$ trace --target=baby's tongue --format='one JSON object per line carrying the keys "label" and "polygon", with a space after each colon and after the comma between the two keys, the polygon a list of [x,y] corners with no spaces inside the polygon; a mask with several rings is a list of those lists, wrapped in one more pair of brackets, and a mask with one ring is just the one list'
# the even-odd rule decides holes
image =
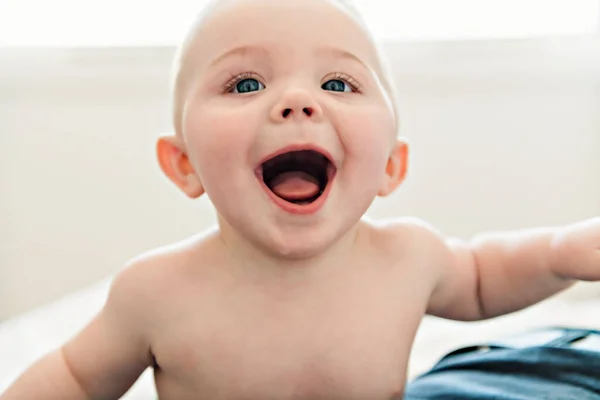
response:
{"label": "baby's tongue", "polygon": [[308,200],[314,197],[318,194],[320,189],[318,180],[313,176],[307,173],[300,171],[292,171],[288,172],[282,173],[275,177],[271,183],[271,189],[275,194],[284,199],[290,201]]}

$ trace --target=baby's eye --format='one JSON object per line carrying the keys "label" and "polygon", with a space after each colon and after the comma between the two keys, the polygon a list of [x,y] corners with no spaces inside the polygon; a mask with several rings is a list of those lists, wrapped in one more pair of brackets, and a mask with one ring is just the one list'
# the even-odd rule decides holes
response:
{"label": "baby's eye", "polygon": [[352,86],[351,86],[347,83],[341,80],[337,79],[333,79],[328,81],[322,85],[322,89],[330,91],[345,92],[352,92],[353,90]]}
{"label": "baby's eye", "polygon": [[232,88],[232,93],[247,93],[262,90],[265,88],[264,85],[257,80],[252,78],[248,78],[240,81]]}

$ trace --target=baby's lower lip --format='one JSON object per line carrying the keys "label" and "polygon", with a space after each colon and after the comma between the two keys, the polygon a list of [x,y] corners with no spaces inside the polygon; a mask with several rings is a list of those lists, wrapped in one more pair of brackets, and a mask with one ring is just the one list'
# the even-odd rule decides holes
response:
{"label": "baby's lower lip", "polygon": [[310,203],[304,204],[296,204],[285,200],[275,194],[265,183],[263,179],[262,169],[258,168],[255,173],[256,177],[259,182],[259,184],[265,192],[270,200],[282,210],[291,214],[304,215],[316,214],[324,205],[327,199],[335,177],[335,172],[331,174],[325,187],[322,194],[317,199]]}

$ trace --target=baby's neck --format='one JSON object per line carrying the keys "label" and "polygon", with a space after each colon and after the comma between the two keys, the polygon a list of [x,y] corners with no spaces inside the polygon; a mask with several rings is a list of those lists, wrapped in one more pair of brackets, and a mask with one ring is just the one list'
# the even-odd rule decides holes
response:
{"label": "baby's neck", "polygon": [[360,221],[339,240],[320,253],[307,257],[289,258],[269,252],[256,246],[231,229],[219,230],[220,244],[224,253],[229,261],[228,264],[242,272],[251,274],[254,278],[293,281],[311,279],[322,279],[324,275],[335,274],[337,270],[351,264],[351,260],[355,259],[355,255],[360,248],[361,232],[364,228]]}

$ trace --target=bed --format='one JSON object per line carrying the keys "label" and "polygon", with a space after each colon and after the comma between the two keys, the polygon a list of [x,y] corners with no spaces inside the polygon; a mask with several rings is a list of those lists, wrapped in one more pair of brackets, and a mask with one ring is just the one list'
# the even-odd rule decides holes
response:
{"label": "bed", "polygon": [[[520,312],[487,321],[468,323],[444,320],[430,317],[424,319],[418,331],[409,365],[409,380],[428,369],[445,353],[460,346],[477,343],[503,335],[516,333],[531,328],[553,325],[569,326],[600,329],[600,297],[596,286],[590,286],[594,290],[583,290],[577,287]],[[85,325],[101,307],[106,297],[111,277],[97,284],[66,296],[54,302],[0,324],[0,394],[10,385],[24,369],[46,352],[58,346]],[[156,397],[151,371],[149,368],[122,399],[151,399]]]}

